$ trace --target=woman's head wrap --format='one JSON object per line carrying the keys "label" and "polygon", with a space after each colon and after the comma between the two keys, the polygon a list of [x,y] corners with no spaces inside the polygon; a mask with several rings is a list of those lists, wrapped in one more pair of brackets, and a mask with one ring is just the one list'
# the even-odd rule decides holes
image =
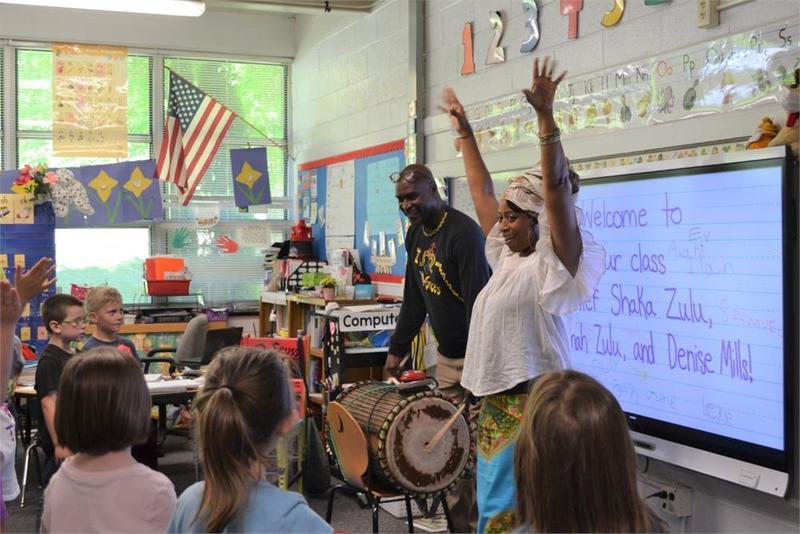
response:
{"label": "woman's head wrap", "polygon": [[[541,217],[544,211],[544,196],[541,166],[538,163],[536,166],[523,172],[521,175],[515,177],[510,180],[502,198],[513,203],[517,207],[524,211],[534,213],[537,217]],[[573,204],[577,199],[577,191],[575,186],[577,182],[576,175],[570,168],[570,178],[573,183],[573,195],[572,193]]]}

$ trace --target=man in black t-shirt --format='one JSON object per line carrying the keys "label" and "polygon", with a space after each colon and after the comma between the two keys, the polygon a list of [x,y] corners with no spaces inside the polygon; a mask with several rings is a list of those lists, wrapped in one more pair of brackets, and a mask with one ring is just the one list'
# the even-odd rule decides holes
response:
{"label": "man in black t-shirt", "polygon": [[62,460],[72,454],[68,449],[60,446],[55,429],[55,408],[59,381],[67,361],[75,354],[70,345],[84,335],[85,320],[83,303],[72,295],[56,294],[45,301],[42,306],[42,315],[45,326],[50,336],[49,341],[38,361],[35,380],[35,388],[41,403],[42,419],[39,424],[39,438],[45,453],[43,468],[43,479],[46,486]]}
{"label": "man in black t-shirt", "polygon": [[[431,171],[423,165],[413,163],[392,176],[400,209],[408,217],[411,224],[406,236],[407,261],[403,300],[396,327],[391,340],[386,365],[387,373],[396,374],[400,371],[399,365],[427,316],[438,343],[436,376],[441,392],[457,404],[463,400],[465,393],[460,383],[473,302],[490,277],[490,270],[485,256],[483,232],[476,222],[461,212],[447,206],[442,199]],[[455,532],[475,531],[470,521],[477,518],[477,510],[474,505],[474,481],[466,479],[449,497]]]}

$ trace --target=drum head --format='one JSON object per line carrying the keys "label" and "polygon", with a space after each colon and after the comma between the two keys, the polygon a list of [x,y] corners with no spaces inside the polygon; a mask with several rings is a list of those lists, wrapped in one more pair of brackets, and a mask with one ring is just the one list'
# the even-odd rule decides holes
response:
{"label": "drum head", "polygon": [[460,477],[469,460],[470,450],[470,436],[467,422],[463,415],[459,417],[434,449],[428,451],[424,450],[426,445],[458,409],[450,402],[442,398],[427,396],[409,403],[397,414],[386,436],[384,453],[389,471],[399,485],[409,491],[423,493],[436,492],[444,489]]}

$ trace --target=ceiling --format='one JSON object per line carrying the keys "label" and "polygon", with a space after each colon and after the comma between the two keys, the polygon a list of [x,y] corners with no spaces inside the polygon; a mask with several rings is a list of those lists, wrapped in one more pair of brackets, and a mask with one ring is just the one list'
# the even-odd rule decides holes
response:
{"label": "ceiling", "polygon": [[329,13],[370,13],[381,0],[246,0],[206,0],[207,7],[239,11],[267,11],[297,14],[324,14],[327,6]]}

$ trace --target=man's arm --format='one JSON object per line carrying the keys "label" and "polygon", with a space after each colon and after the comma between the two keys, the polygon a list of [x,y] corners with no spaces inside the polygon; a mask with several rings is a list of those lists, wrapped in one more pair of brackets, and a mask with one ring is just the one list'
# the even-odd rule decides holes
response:
{"label": "man's arm", "polygon": [[422,294],[413,275],[414,263],[413,263],[415,251],[411,250],[409,245],[407,249],[407,261],[404,285],[403,300],[394,332],[391,338],[385,368],[390,375],[396,375],[399,371],[399,365],[402,359],[409,350],[412,341],[419,331],[425,319],[427,312]]}

